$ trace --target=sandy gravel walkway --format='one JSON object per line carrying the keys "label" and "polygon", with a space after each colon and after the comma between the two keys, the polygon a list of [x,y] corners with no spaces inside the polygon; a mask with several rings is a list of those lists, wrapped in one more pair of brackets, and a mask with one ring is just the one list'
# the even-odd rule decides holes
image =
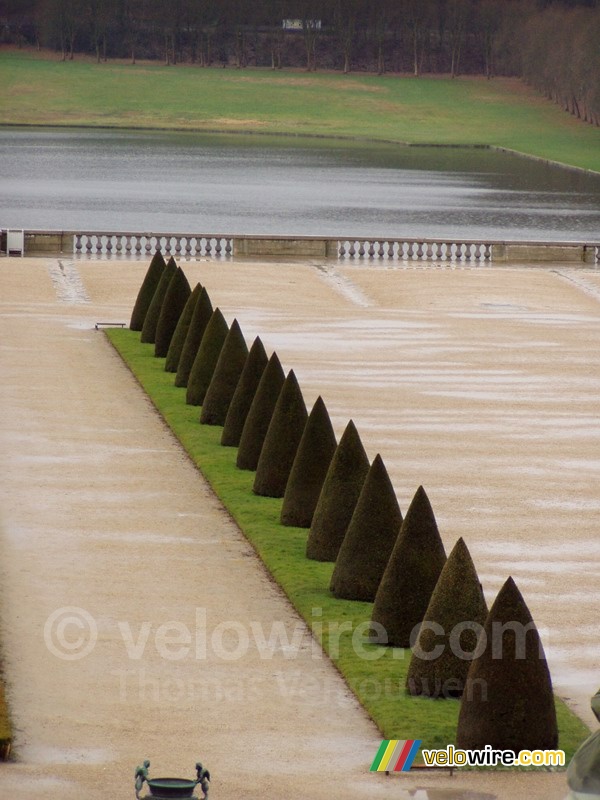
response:
{"label": "sandy gravel walkway", "polygon": [[[0,263],[0,437],[3,479],[0,491],[0,562],[2,633],[10,698],[15,718],[17,763],[0,767],[0,797],[73,800],[132,797],[132,768],[147,756],[154,773],[191,774],[199,757],[212,769],[214,798],[348,797],[485,798],[563,798],[564,778],[559,775],[475,775],[380,778],[366,772],[381,737],[305,632],[299,652],[268,651],[252,638],[242,658],[230,659],[241,632],[268,631],[281,621],[291,636],[300,623],[107,343],[92,327],[97,320],[126,321],[147,264],[4,259]],[[298,375],[308,406],[322,392],[339,434],[352,415],[370,455],[382,452],[404,511],[418,483],[426,485],[448,549],[460,534],[468,540],[490,601],[507,575],[514,574],[547,638],[556,687],[584,714],[598,680],[597,618],[600,551],[596,529],[600,443],[597,402],[600,391],[600,278],[591,272],[561,274],[535,270],[390,270],[291,265],[191,263],[183,266],[191,282],[202,279],[230,322],[237,315],[248,340],[258,333]],[[74,616],[98,635],[88,656],[67,661],[90,643],[89,630],[75,627]]]}

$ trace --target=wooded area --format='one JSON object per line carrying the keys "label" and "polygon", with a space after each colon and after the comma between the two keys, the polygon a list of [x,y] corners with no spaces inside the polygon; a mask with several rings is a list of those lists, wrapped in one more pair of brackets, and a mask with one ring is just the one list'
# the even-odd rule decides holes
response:
{"label": "wooded area", "polygon": [[0,16],[1,41],[21,46],[26,44],[55,49],[63,60],[71,60],[79,53],[93,54],[98,62],[116,58],[161,60],[166,65],[184,62],[201,66],[293,68],[411,74],[486,75],[517,75],[582,120],[600,125],[600,7],[597,0],[399,0],[172,0],[168,4],[158,0],[6,0]]}

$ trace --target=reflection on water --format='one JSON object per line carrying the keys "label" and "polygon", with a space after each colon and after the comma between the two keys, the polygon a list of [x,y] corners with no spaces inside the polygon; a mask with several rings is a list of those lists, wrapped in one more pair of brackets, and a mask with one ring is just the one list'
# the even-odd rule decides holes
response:
{"label": "reflection on water", "polygon": [[345,236],[438,236],[467,238],[594,241],[600,238],[600,176],[562,169],[520,157],[478,149],[423,147],[298,140],[257,136],[209,135],[163,132],[0,129],[0,227],[187,232],[291,234]]}

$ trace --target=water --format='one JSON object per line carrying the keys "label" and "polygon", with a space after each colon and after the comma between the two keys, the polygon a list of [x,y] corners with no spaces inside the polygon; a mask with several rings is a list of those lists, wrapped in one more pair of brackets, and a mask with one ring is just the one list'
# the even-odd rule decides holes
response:
{"label": "water", "polygon": [[281,234],[329,236],[446,237],[481,239],[597,241],[600,237],[600,176],[585,174],[506,154],[477,149],[417,147],[254,136],[206,135],[191,133],[39,129],[0,129],[0,228],[255,234]]}

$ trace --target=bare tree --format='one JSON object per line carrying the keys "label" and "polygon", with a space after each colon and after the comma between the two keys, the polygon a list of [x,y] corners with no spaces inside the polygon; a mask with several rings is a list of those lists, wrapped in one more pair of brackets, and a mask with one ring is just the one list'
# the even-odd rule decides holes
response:
{"label": "bare tree", "polygon": [[368,4],[370,13],[368,25],[373,37],[375,45],[376,70],[378,75],[384,74],[386,70],[386,65],[385,50],[389,16],[389,0],[374,0]]}
{"label": "bare tree", "polygon": [[321,14],[323,10],[323,3],[318,0],[303,0],[299,5],[306,56],[306,69],[308,72],[316,70],[316,46],[321,30]]}
{"label": "bare tree", "polygon": [[410,36],[412,55],[413,74],[416,78],[421,74],[423,61],[430,39],[430,34],[433,18],[433,8],[430,0],[405,0],[403,8],[404,16],[409,32]]}
{"label": "bare tree", "polygon": [[41,9],[41,14],[47,38],[60,49],[61,61],[73,60],[74,56],[75,40],[81,26],[83,17],[81,1],[77,0],[46,0]]}
{"label": "bare tree", "polygon": [[483,56],[484,62],[484,73],[487,79],[491,79],[495,72],[495,66],[494,62],[495,52],[495,43],[497,35],[502,23],[503,9],[507,6],[502,4],[501,0],[483,0],[479,9],[479,14],[477,15],[478,27],[482,43]]}
{"label": "bare tree", "polygon": [[124,0],[123,14],[124,22],[124,32],[126,45],[130,56],[131,64],[135,64],[142,26],[147,17],[146,0]]}
{"label": "bare tree", "polygon": [[283,54],[285,47],[285,32],[283,26],[283,21],[286,17],[287,11],[285,0],[264,0],[264,6],[263,11],[268,27],[268,31],[267,35],[269,50],[271,58],[271,69],[282,69]]}
{"label": "bare tree", "polygon": [[457,77],[460,69],[460,62],[465,36],[468,16],[469,6],[468,0],[449,0],[447,7],[447,11],[448,29],[450,42],[451,62],[450,72],[452,78]]}
{"label": "bare tree", "polygon": [[88,0],[87,9],[90,28],[90,38],[95,51],[97,64],[102,60],[106,62],[107,58],[107,41],[110,29],[117,14],[117,9],[115,0]]}
{"label": "bare tree", "polygon": [[343,56],[343,73],[348,74],[351,70],[352,55],[355,42],[355,37],[357,22],[364,5],[363,0],[335,0],[334,9],[334,29],[338,40],[340,44]]}

